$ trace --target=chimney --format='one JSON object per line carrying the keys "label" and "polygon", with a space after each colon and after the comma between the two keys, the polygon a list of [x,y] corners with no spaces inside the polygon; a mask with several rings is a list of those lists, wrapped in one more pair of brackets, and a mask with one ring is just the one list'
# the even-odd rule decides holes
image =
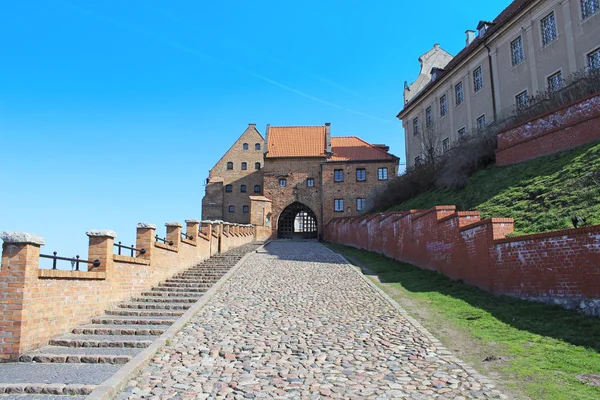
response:
{"label": "chimney", "polygon": [[254,127],[257,125],[254,123],[249,123],[249,125],[248,123],[249,127]]}
{"label": "chimney", "polygon": [[270,127],[270,124],[267,124],[266,126],[265,135],[265,139],[264,154],[267,154],[269,150],[268,147],[268,139]]}
{"label": "chimney", "polygon": [[465,32],[466,36],[466,46],[469,46],[475,39],[476,32],[473,30],[468,30]]}
{"label": "chimney", "polygon": [[325,123],[326,143],[326,151],[327,155],[331,154],[332,150],[331,141],[331,134],[330,127],[331,123],[327,122],[328,123]]}

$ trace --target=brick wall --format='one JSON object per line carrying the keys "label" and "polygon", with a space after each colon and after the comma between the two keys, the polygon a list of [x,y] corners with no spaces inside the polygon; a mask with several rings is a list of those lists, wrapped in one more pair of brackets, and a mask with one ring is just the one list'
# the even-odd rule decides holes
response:
{"label": "brick wall", "polygon": [[524,123],[518,126],[498,134],[498,148],[496,152],[496,164],[502,166],[510,165],[572,148],[595,141],[600,140],[600,94],[596,94],[582,100],[565,106],[557,110]]}
{"label": "brick wall", "polygon": [[438,206],[429,210],[413,210],[402,212],[384,213],[360,217],[336,218],[325,227],[325,240],[380,253],[399,261],[410,263],[425,269],[433,270],[496,294],[502,294],[562,305],[567,308],[578,309],[590,315],[600,315],[600,226],[596,226],[510,238],[505,237],[513,231],[514,223],[513,219],[497,218],[481,220],[478,212],[456,212],[455,206]]}
{"label": "brick wall", "polygon": [[4,238],[0,276],[0,360],[16,360],[19,354],[43,345],[53,336],[64,333],[79,324],[84,323],[119,302],[148,290],[160,282],[184,270],[217,253],[254,241],[254,228],[250,226],[226,225],[219,223],[205,223],[189,220],[186,225],[186,234],[193,236],[192,240],[181,238],[181,224],[173,223],[167,225],[167,240],[173,240],[173,245],[155,242],[156,227],[145,224],[138,226],[136,247],[146,249],[146,254],[135,257],[114,255],[114,234],[109,231],[90,232],[89,260],[100,259],[101,265],[88,271],[54,270],[39,269],[40,244]]}

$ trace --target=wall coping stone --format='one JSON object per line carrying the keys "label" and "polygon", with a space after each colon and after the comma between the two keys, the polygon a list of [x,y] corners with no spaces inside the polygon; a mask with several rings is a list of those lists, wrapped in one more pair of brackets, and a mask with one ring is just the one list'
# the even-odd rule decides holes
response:
{"label": "wall coping stone", "polygon": [[476,228],[484,225],[493,224],[503,223],[504,224],[514,224],[514,219],[512,218],[488,218],[490,219],[486,219],[478,221],[463,227],[459,228],[459,231],[464,231]]}
{"label": "wall coping stone", "polygon": [[182,224],[178,222],[168,222],[164,224],[166,225],[164,226],[169,227],[180,227],[181,229],[182,225]]}
{"label": "wall coping stone", "polygon": [[493,244],[501,244],[517,242],[521,242],[533,240],[548,239],[565,236],[585,234],[596,233],[600,233],[600,225],[593,225],[591,226],[586,226],[578,228],[538,233],[516,236],[494,240]]}
{"label": "wall coping stone", "polygon": [[88,230],[86,233],[87,236],[92,237],[108,237],[115,238],[118,236],[117,235],[114,231],[110,230]]}
{"label": "wall coping stone", "polygon": [[157,226],[153,224],[140,222],[140,223],[137,224],[137,228],[140,229],[152,229],[156,230],[157,228]]}
{"label": "wall coping stone", "polygon": [[22,244],[33,244],[41,246],[45,245],[45,241],[43,237],[38,235],[33,234],[24,232],[9,232],[5,231],[0,235],[0,239],[7,243]]}
{"label": "wall coping stone", "polygon": [[185,222],[191,224],[201,223],[200,222],[200,221],[195,219],[186,219]]}

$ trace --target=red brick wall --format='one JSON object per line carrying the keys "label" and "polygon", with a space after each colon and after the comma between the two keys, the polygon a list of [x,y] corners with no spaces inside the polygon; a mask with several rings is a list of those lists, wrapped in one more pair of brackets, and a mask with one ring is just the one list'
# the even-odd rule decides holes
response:
{"label": "red brick wall", "polygon": [[586,307],[583,311],[591,315],[600,315],[600,302],[586,302],[591,299],[600,299],[600,226],[590,227],[510,238],[505,236],[513,232],[514,220],[499,218],[480,220],[479,212],[455,212],[454,206],[439,206],[429,210],[412,210],[408,212],[384,213],[365,217],[333,219],[325,228],[325,240],[380,253],[397,260],[439,272],[494,293],[561,304],[569,308],[579,307],[581,300]]}
{"label": "red brick wall", "polygon": [[[96,271],[42,270],[38,269],[40,249],[37,245],[4,243],[0,278],[0,360],[15,360],[19,354],[45,344],[53,336],[67,332],[77,325],[88,322],[92,316],[99,315],[108,308],[150,289],[160,282],[194,265],[216,253],[219,240],[223,251],[254,241],[254,230],[249,227],[231,227],[230,234],[226,235],[219,230],[217,223],[211,227],[216,236],[194,235],[194,240],[176,240],[173,246],[154,243],[154,229],[138,230],[138,247],[147,249],[146,255],[135,258],[113,255],[113,238],[90,238],[90,244],[104,248],[113,258]],[[149,246],[141,246],[144,236]]]}
{"label": "red brick wall", "polygon": [[600,140],[600,95],[596,94],[577,102],[567,105],[555,111],[529,121],[518,126],[498,134],[498,149],[496,153],[496,164],[502,166],[510,165],[572,148],[595,141]]}

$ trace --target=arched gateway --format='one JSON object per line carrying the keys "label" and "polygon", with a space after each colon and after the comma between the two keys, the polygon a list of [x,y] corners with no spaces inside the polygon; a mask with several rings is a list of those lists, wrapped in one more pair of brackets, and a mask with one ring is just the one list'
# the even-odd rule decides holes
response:
{"label": "arched gateway", "polygon": [[318,237],[317,224],[317,220],[315,214],[310,208],[303,204],[298,202],[294,202],[284,209],[279,218],[278,225],[278,237],[282,239],[315,239]]}

